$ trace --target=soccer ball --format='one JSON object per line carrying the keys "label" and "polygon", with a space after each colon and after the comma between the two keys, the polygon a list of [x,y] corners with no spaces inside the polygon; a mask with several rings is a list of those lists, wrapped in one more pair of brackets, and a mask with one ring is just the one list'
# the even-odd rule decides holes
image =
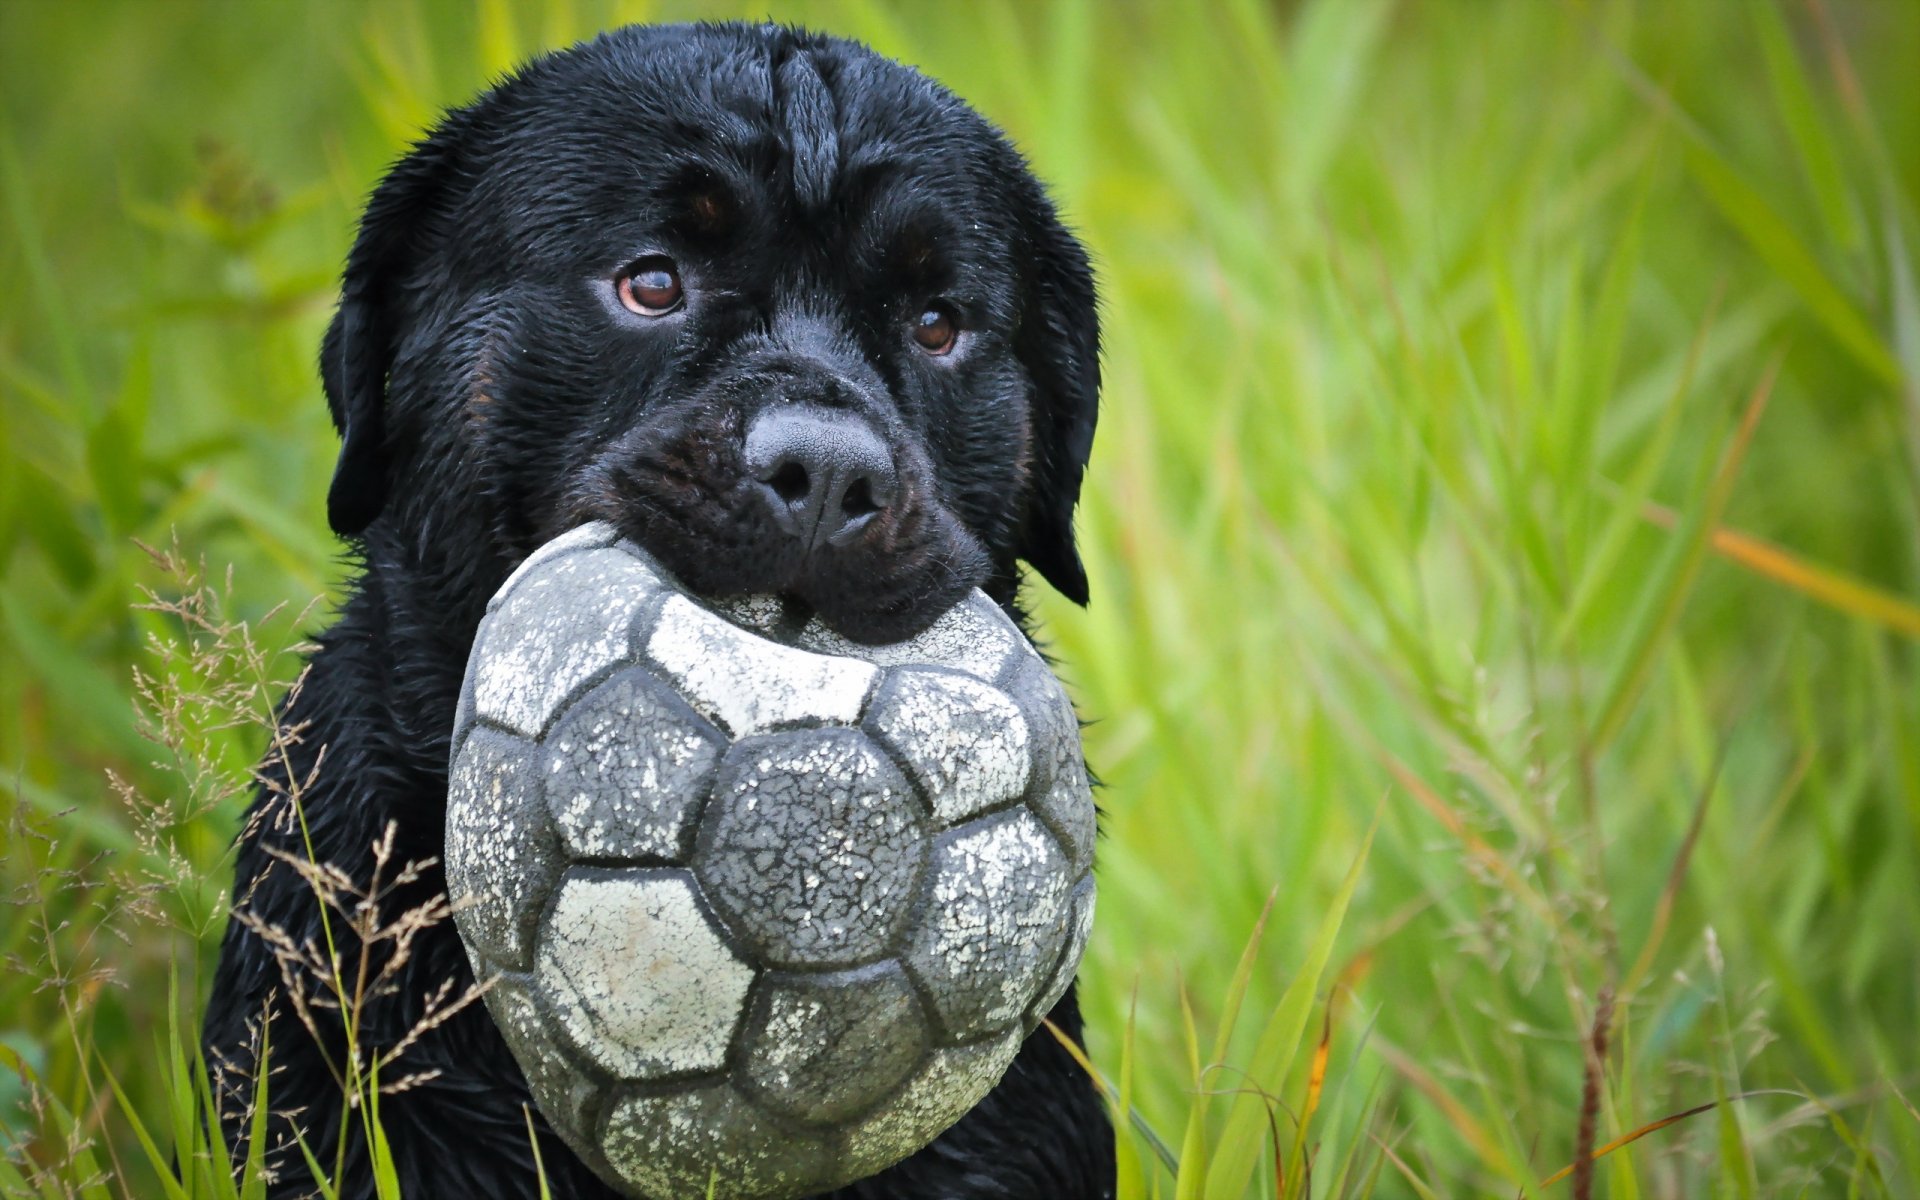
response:
{"label": "soccer ball", "polygon": [[888,646],[857,645],[767,596],[710,605],[686,594],[658,564],[603,522],[555,538],[517,570],[491,602],[471,655],[452,742],[445,867],[457,925],[479,978],[495,980],[485,999],[551,1125],[609,1183],[655,1199],[706,1194],[771,1198],[807,1196],[871,1174],[923,1147],[984,1097],[1073,978],[1092,923],[1095,815],[1073,710],[1057,680],[1008,618],[977,590],[915,639]]}

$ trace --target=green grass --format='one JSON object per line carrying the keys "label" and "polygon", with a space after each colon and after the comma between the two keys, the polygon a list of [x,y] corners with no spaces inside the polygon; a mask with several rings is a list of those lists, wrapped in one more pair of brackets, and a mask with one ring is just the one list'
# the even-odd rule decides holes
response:
{"label": "green grass", "polygon": [[[907,4],[820,0],[773,12],[864,38],[946,80],[1019,139],[1097,255],[1104,287],[1108,387],[1080,526],[1095,599],[1085,613],[1043,596],[1039,616],[1091,726],[1086,744],[1107,785],[1099,920],[1083,978],[1092,1059],[1125,1107],[1124,1196],[1920,1196],[1920,283],[1920,8],[1887,0],[1671,4],[1565,0]],[[519,58],[624,18],[765,13],[766,6],[560,4],[538,14],[480,0],[312,6],[123,3],[0,6],[0,655],[0,877],[17,903],[1,919],[0,1041],[40,1084],[37,1117],[10,1070],[0,1080],[14,1152],[49,1166],[33,1195],[158,1195],[137,1131],[193,1132],[192,1056],[170,1046],[216,937],[218,886],[238,804],[161,768],[134,729],[130,668],[169,618],[129,607],[155,573],[135,537],[236,566],[230,611],[247,620],[338,586],[321,504],[334,443],[311,365],[359,198],[419,126]],[[1544,1182],[1575,1159],[1589,1084],[1592,1146],[1719,1100],[1602,1158],[1590,1179]],[[263,739],[207,727],[188,757],[241,773]],[[107,769],[169,804],[159,822],[117,799]],[[166,880],[167,921],[129,915],[148,872]],[[276,647],[299,635],[284,618],[258,635]],[[85,1183],[118,1162],[130,1183]],[[188,1194],[224,1195],[208,1170]]]}

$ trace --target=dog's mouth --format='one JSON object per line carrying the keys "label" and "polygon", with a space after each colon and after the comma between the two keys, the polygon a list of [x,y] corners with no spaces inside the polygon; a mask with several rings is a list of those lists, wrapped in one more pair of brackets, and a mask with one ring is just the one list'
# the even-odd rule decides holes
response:
{"label": "dog's mouth", "polygon": [[985,579],[984,558],[968,538],[937,537],[933,547],[880,538],[881,544],[818,547],[801,556],[767,552],[769,548],[749,542],[724,547],[710,545],[685,523],[684,514],[663,512],[651,506],[624,506],[616,513],[597,513],[659,560],[694,595],[710,602],[771,595],[783,608],[782,624],[803,624],[814,616],[845,637],[864,644],[883,644],[908,639],[926,628]]}
{"label": "dog's mouth", "polygon": [[892,471],[882,479],[814,460],[800,468],[782,462],[728,428],[703,430],[691,420],[677,430],[637,429],[602,451],[574,478],[561,513],[561,528],[597,518],[612,523],[674,573],[691,593],[710,602],[760,595],[776,596],[799,620],[817,616],[832,629],[857,643],[880,644],[902,640],[922,631],[988,577],[989,559],[977,538],[938,500],[924,456],[896,448]]}

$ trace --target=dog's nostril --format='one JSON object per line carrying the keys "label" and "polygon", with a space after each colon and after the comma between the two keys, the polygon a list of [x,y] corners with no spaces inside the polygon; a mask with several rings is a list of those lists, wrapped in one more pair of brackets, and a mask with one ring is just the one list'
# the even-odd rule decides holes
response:
{"label": "dog's nostril", "polygon": [[811,482],[807,470],[797,462],[789,460],[780,465],[765,481],[780,499],[789,504],[797,503],[806,499],[811,491]]}
{"label": "dog's nostril", "polygon": [[863,476],[853,481],[846,489],[842,497],[841,506],[846,517],[851,519],[877,512],[883,507],[875,499],[870,481],[867,477]]}

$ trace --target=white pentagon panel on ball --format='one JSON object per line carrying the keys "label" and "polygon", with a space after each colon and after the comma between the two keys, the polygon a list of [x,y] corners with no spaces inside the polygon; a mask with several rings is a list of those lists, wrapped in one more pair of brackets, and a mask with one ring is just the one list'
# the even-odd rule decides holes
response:
{"label": "white pentagon panel on ball", "polygon": [[488,606],[489,613],[497,608],[524,578],[554,559],[581,550],[602,548],[612,545],[619,537],[618,531],[609,522],[593,521],[574,528],[544,544],[526,558],[496,591]]}
{"label": "white pentagon panel on ball", "polygon": [[858,730],[833,728],[775,734],[735,744],[724,759],[704,815],[693,863],[704,893],[734,933],[766,963],[778,966],[850,966],[880,958],[910,911],[926,855],[927,830],[904,779],[873,743]]}
{"label": "white pentagon panel on ball", "polygon": [[1017,1054],[1023,1038],[1017,1029],[981,1043],[937,1049],[905,1087],[872,1115],[848,1132],[841,1168],[846,1177],[857,1178],[870,1175],[906,1157],[916,1145],[929,1139],[928,1131],[944,1131],[981,1101],[1005,1074]]}
{"label": "white pentagon panel on ball", "polygon": [[815,618],[794,637],[798,646],[821,653],[860,659],[881,667],[909,665],[937,665],[959,670],[989,683],[997,678],[1011,656],[1021,650],[1032,651],[1011,619],[977,588],[918,635],[901,642],[883,645],[869,645],[852,641]]}
{"label": "white pentagon panel on ball", "polygon": [[1027,1013],[1027,1024],[1036,1027],[1059,1001],[1073,981],[1090,937],[1095,912],[1096,890],[1094,879],[1089,875],[1079,883],[1072,896],[1069,933],[1066,943],[1047,983]]}
{"label": "white pentagon panel on ball", "polygon": [[760,1200],[793,1200],[828,1189],[841,1181],[834,1139],[794,1136],[726,1084],[716,1084],[660,1094],[637,1094],[620,1099],[609,1112],[603,1146],[610,1167],[630,1186],[654,1200],[679,1200],[709,1196],[756,1198]]}
{"label": "white pentagon panel on ball", "polygon": [[1057,844],[1031,812],[1017,808],[943,835],[934,853],[930,905],[906,958],[936,1009],[949,1041],[963,1041],[1016,1021],[1042,987],[1065,939],[1066,908],[1072,876]]}
{"label": "white pentagon panel on ball", "polygon": [[696,898],[690,878],[678,870],[573,869],[562,882],[541,934],[538,965],[549,1006],[580,1052],[617,1077],[640,1080],[720,1068],[755,972],[721,940]]}
{"label": "white pentagon panel on ball", "polygon": [[927,1046],[926,1023],[914,991],[898,963],[887,961],[851,971],[773,976],[762,981],[741,1040],[739,1078],[762,1105],[800,1124],[830,1125],[856,1118],[886,1098],[921,1062]]}
{"label": "white pentagon panel on ball", "polygon": [[546,737],[546,800],[560,836],[572,857],[680,860],[690,851],[699,808],[725,744],[718,732],[641,666],[620,671],[568,705]]}
{"label": "white pentagon panel on ball", "polygon": [[449,771],[445,869],[449,899],[459,918],[459,928],[469,947],[494,968],[523,969],[529,965],[535,926],[542,901],[558,872],[557,840],[538,794],[537,750],[517,737],[479,726],[462,741]]}
{"label": "white pentagon panel on ball", "polygon": [[638,559],[616,548],[580,550],[547,560],[525,577],[483,622],[472,662],[475,673],[473,690],[477,716],[533,738],[542,733],[561,704],[581,684],[631,656],[631,628],[641,609],[662,586],[653,572]]}
{"label": "white pentagon panel on ball", "polygon": [[737,738],[803,723],[848,724],[856,723],[878,672],[865,662],[811,653],[766,640],[727,621],[677,594],[666,600],[646,642],[646,653],[663,669],[694,708]]}
{"label": "white pentagon panel on ball", "polygon": [[905,763],[931,804],[938,826],[951,825],[1019,796],[1025,790],[1031,765],[1026,722],[1012,700],[993,686],[951,671],[909,667],[890,672],[867,717],[866,727]]}

